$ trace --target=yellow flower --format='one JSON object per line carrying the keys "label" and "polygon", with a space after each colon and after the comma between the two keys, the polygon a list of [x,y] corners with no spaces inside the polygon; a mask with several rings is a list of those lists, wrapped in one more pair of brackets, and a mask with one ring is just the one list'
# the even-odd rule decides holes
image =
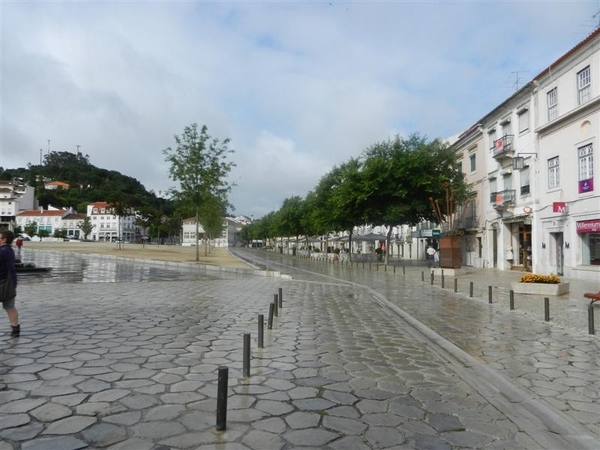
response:
{"label": "yellow flower", "polygon": [[554,275],[544,275],[532,274],[528,273],[521,276],[519,281],[522,283],[536,283],[553,284],[557,284],[561,283],[560,278]]}

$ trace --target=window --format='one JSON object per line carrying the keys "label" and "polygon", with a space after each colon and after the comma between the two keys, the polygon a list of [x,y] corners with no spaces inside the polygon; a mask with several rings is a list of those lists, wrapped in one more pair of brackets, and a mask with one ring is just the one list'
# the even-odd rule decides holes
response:
{"label": "window", "polygon": [[578,189],[579,193],[587,193],[593,191],[593,147],[591,143],[578,149],[578,158],[579,180]]}
{"label": "window", "polygon": [[504,190],[508,190],[512,189],[512,178],[511,174],[504,174],[503,177]]}
{"label": "window", "polygon": [[529,166],[525,166],[520,172],[520,194],[523,195],[529,195],[530,193],[530,175]]}
{"label": "window", "polygon": [[578,104],[580,105],[590,100],[591,96],[591,71],[590,66],[588,66],[577,74],[578,98]]}
{"label": "window", "polygon": [[593,178],[593,148],[591,144],[585,146],[578,149],[579,165],[579,181],[586,180]]}
{"label": "window", "polygon": [[529,111],[528,109],[524,109],[518,113],[518,119],[519,133],[523,133],[529,129]]}
{"label": "window", "polygon": [[512,133],[512,128],[510,120],[506,120],[501,123],[502,127],[502,135],[504,136],[513,134]]}
{"label": "window", "polygon": [[469,156],[470,166],[470,170],[471,172],[475,172],[476,170],[476,154],[472,154]]}
{"label": "window", "polygon": [[558,117],[558,105],[557,88],[555,88],[550,91],[547,94],[548,121],[552,121]]}
{"label": "window", "polygon": [[548,188],[554,188],[560,185],[559,157],[558,156],[548,160]]}

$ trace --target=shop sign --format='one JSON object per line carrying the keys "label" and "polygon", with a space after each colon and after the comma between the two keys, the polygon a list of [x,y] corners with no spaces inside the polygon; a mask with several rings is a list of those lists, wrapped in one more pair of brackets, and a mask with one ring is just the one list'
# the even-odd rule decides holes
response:
{"label": "shop sign", "polygon": [[441,234],[441,230],[439,229],[433,229],[432,232],[432,237],[439,237]]}
{"label": "shop sign", "polygon": [[423,237],[432,237],[433,235],[433,230],[420,230],[420,236]]}
{"label": "shop sign", "polygon": [[581,221],[576,222],[576,229],[577,233],[592,233],[600,232],[600,219],[595,219],[591,220]]}
{"label": "shop sign", "polygon": [[566,202],[553,202],[553,212],[556,213],[566,213]]}
{"label": "shop sign", "polygon": [[582,180],[578,182],[578,191],[580,194],[590,192],[594,190],[593,179],[594,178],[591,178],[586,180]]}

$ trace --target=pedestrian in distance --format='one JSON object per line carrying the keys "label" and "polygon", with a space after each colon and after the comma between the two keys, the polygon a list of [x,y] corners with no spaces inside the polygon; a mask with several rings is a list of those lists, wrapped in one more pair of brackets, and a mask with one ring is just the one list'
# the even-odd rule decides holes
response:
{"label": "pedestrian in distance", "polygon": [[17,283],[17,277],[15,263],[15,254],[11,245],[14,239],[14,235],[12,231],[8,230],[0,231],[0,289],[2,305],[8,316],[12,330],[10,335],[14,337],[19,337],[20,333],[20,328],[18,311],[15,307],[15,303]]}
{"label": "pedestrian in distance", "polygon": [[428,267],[431,268],[434,264],[434,258],[436,251],[434,247],[433,246],[429,246],[426,251],[427,255],[428,263]]}
{"label": "pedestrian in distance", "polygon": [[17,249],[17,259],[21,260],[21,251],[23,246],[23,242],[24,242],[21,236],[20,235],[16,237],[15,244],[15,245]]}
{"label": "pedestrian in distance", "polygon": [[438,250],[435,250],[434,257],[434,267],[439,267],[440,255]]}

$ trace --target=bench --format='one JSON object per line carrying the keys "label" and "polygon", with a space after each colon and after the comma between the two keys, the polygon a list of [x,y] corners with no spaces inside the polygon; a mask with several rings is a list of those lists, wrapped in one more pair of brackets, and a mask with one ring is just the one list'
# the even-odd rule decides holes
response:
{"label": "bench", "polygon": [[589,334],[595,334],[594,317],[594,313],[593,309],[595,305],[593,304],[598,301],[600,306],[600,292],[596,293],[585,293],[583,298],[591,299],[590,303],[588,307],[588,330]]}

